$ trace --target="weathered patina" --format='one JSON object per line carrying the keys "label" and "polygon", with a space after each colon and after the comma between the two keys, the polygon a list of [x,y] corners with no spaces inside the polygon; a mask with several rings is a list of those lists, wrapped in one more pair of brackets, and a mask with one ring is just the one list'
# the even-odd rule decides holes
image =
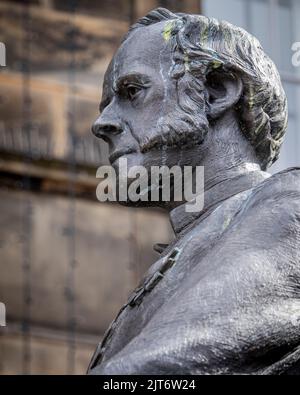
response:
{"label": "weathered patina", "polygon": [[[264,171],[277,159],[287,125],[287,103],[277,70],[256,39],[244,30],[225,22],[196,15],[174,14],[163,8],[153,11],[131,28],[109,66],[105,77],[100,115],[93,127],[94,134],[108,142],[112,166],[117,169],[119,158],[126,156],[129,166],[142,165],[149,169],[154,165],[204,166],[204,207],[201,212],[187,213],[184,202],[146,202],[168,210],[176,238],[168,247],[160,247],[161,255],[149,270],[107,331],[92,360],[89,369],[90,374],[293,374],[300,373],[300,169],[293,168],[271,176]],[[141,206],[147,203],[127,201],[128,205]]]}

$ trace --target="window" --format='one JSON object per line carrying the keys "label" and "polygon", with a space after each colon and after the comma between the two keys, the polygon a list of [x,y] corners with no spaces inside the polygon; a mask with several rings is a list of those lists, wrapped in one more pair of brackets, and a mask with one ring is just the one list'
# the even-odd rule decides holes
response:
{"label": "window", "polygon": [[300,0],[202,0],[202,11],[205,16],[226,20],[236,25],[243,27],[258,38],[263,46],[266,52],[274,61],[279,69],[285,90],[288,98],[289,108],[289,124],[288,129],[279,159],[271,169],[273,173],[288,167],[300,165],[300,139],[299,135],[300,125],[299,107],[300,105],[300,67],[294,67],[291,60],[293,53],[291,49],[293,43],[300,40],[300,25],[298,22],[300,18]]}

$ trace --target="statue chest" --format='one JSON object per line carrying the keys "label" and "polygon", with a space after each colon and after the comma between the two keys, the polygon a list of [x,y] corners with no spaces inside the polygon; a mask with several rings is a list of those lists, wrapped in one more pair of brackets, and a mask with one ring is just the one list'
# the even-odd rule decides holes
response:
{"label": "statue chest", "polygon": [[203,221],[198,224],[196,223],[168,247],[166,251],[160,259],[152,265],[149,271],[141,283],[132,293],[127,302],[121,309],[119,313],[106,332],[102,341],[98,346],[90,365],[90,369],[109,359],[119,352],[136,336],[140,334],[149,321],[159,310],[162,305],[177,291],[196,265],[199,266],[206,253],[216,246],[221,235],[226,229],[239,206],[240,201],[234,200],[223,205],[223,209],[216,210],[212,213]]}

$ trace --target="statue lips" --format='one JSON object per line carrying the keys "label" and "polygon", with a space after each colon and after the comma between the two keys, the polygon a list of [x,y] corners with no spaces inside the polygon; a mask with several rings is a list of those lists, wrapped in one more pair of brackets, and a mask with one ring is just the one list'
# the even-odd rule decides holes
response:
{"label": "statue lips", "polygon": [[121,157],[125,155],[131,154],[136,152],[137,151],[133,148],[128,148],[130,149],[124,149],[116,150],[111,154],[109,156],[109,160],[111,164]]}

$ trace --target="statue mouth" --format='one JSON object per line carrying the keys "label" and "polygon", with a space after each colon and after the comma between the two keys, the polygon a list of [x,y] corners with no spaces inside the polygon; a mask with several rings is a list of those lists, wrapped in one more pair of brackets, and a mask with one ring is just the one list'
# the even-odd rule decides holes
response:
{"label": "statue mouth", "polygon": [[132,148],[131,149],[127,149],[119,150],[114,151],[113,153],[109,155],[109,160],[111,164],[121,157],[125,155],[131,154],[136,152],[136,150]]}

